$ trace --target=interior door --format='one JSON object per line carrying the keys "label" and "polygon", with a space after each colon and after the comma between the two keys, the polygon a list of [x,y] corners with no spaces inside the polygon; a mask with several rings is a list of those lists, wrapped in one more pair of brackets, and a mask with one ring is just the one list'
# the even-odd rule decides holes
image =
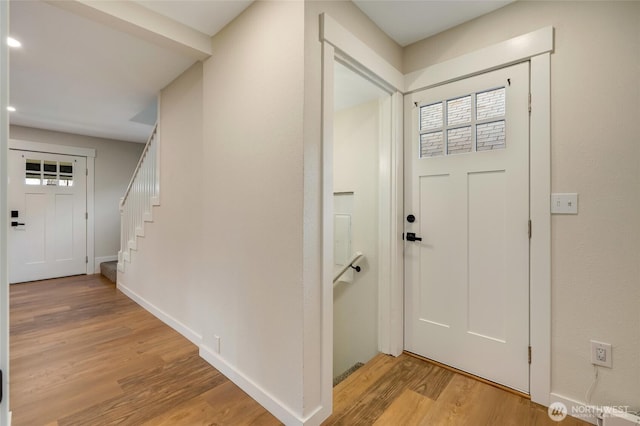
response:
{"label": "interior door", "polygon": [[524,392],[529,390],[528,346],[529,336],[529,64],[523,63],[416,93],[406,97],[405,196],[405,348],[412,352]]}
{"label": "interior door", "polygon": [[10,212],[8,238],[9,270],[9,282],[14,283],[81,274],[86,273],[86,158],[72,156],[13,150],[9,150],[9,206]]}

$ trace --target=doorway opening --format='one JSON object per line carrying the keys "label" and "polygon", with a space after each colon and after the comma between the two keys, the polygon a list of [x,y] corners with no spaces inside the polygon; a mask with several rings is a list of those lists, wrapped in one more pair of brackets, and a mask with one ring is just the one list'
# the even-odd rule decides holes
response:
{"label": "doorway opening", "polygon": [[379,285],[381,264],[380,259],[381,221],[385,218],[380,192],[385,186],[385,166],[381,160],[381,151],[391,138],[391,94],[343,62],[336,60],[334,64],[333,164],[333,231],[334,235],[333,346],[333,374],[334,384],[371,359],[379,352]]}

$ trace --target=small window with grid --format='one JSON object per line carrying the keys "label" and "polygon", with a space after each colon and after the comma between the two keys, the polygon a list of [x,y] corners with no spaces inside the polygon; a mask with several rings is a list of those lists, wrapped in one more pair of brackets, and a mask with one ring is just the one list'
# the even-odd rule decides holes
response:
{"label": "small window with grid", "polygon": [[505,88],[500,87],[426,105],[420,106],[419,114],[419,157],[423,158],[502,149],[506,148],[506,122],[505,113],[506,109]]}
{"label": "small window with grid", "polygon": [[63,162],[35,159],[26,159],[25,166],[25,184],[33,186],[43,185],[44,186],[64,186],[68,187],[73,186],[73,162]]}

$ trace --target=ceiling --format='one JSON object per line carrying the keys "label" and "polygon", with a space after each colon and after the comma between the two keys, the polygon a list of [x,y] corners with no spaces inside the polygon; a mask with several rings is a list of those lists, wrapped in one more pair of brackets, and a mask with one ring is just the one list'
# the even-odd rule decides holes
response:
{"label": "ceiling", "polygon": [[[195,62],[194,58],[182,52],[155,44],[55,6],[55,2],[12,0],[10,11],[10,34],[22,42],[22,48],[10,49],[10,104],[18,110],[10,114],[11,124],[135,142],[146,142],[156,115],[156,98],[159,91]],[[452,1],[354,0],[355,4],[394,40],[403,46],[424,38],[505,5],[510,1]],[[186,0],[138,0],[137,4],[209,36],[215,34],[244,10],[252,0],[218,1]],[[358,94],[354,82],[345,77],[336,80],[344,83],[345,90]]]}
{"label": "ceiling", "polygon": [[214,35],[249,6],[254,0],[208,0],[138,0],[137,3],[147,8],[177,21],[210,36]]}
{"label": "ceiling", "polygon": [[356,72],[350,69],[346,66],[338,62],[334,62],[334,110],[339,111],[390,95],[387,92]]}
{"label": "ceiling", "polygon": [[482,0],[465,1],[461,0],[361,0],[353,0],[356,5],[389,36],[403,47],[485,14],[504,6],[515,0],[498,1]]}

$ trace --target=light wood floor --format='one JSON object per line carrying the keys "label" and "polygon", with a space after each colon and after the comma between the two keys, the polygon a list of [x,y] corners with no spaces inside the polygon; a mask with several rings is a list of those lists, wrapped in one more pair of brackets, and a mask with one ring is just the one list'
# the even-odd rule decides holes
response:
{"label": "light wood floor", "polygon": [[[59,425],[77,425],[88,426],[114,424],[131,425],[279,425],[278,421],[242,391],[199,357],[195,346],[115,289],[113,284],[97,275],[66,278],[11,286],[11,382],[10,401],[14,426]],[[324,424],[331,425],[537,425],[557,425],[548,418],[545,409],[523,398],[406,355],[397,358],[379,355],[334,388],[334,413]],[[568,426],[587,425],[569,418],[561,424]]]}
{"label": "light wood floor", "polygon": [[277,425],[281,423],[199,356],[197,347],[118,291],[112,283],[98,275],[93,275],[14,285],[10,286],[11,320],[10,349],[10,402],[14,426],[59,425],[91,426],[112,424],[133,425],[221,425],[252,424]]}

